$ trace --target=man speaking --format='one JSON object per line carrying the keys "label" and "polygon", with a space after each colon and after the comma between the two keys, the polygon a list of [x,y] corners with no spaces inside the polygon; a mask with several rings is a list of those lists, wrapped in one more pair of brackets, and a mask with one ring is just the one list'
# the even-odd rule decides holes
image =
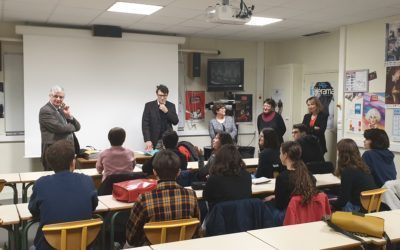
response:
{"label": "man speaking", "polygon": [[172,125],[177,125],[179,120],[176,111],[175,105],[172,103],[167,101],[169,90],[165,85],[158,85],[156,89],[157,100],[146,103],[143,113],[142,120],[142,131],[144,139],[145,145],[145,150],[148,151],[154,149],[160,149],[162,146],[162,140],[161,142],[162,134],[166,131],[172,129]]}
{"label": "man speaking", "polygon": [[49,102],[40,109],[39,115],[39,119],[41,134],[41,159],[45,170],[51,170],[47,164],[45,155],[48,147],[56,142],[56,141],[64,139],[70,141],[74,144],[74,136],[73,132],[79,131],[81,126],[79,122],[73,117],[69,106],[64,103],[65,94],[63,88],[59,86],[54,86],[50,89],[49,98]]}

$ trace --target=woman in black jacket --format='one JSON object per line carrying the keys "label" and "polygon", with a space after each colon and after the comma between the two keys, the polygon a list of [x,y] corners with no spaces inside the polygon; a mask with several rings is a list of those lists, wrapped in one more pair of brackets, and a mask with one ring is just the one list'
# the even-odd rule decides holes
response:
{"label": "woman in black jacket", "polygon": [[273,173],[274,171],[281,172],[282,166],[279,155],[280,155],[280,145],[279,141],[278,136],[274,129],[270,128],[264,128],[261,132],[259,138],[259,146],[261,151],[259,155],[259,159],[258,166],[255,175],[256,179],[257,178],[261,177],[274,178]]}

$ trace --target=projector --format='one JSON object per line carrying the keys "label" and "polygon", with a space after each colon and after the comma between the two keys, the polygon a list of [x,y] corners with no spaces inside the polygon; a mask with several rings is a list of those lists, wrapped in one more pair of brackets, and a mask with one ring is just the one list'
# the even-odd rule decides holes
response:
{"label": "projector", "polygon": [[228,4],[224,5],[217,4],[214,6],[209,6],[206,10],[206,21],[209,22],[215,23],[234,24],[240,25],[249,22],[251,18],[251,14],[252,8],[248,9],[244,10],[233,6]]}

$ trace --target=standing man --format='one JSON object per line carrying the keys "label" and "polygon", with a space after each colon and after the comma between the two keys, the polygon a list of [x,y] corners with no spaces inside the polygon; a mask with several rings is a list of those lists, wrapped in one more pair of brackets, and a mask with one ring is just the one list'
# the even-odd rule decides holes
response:
{"label": "standing man", "polygon": [[172,125],[177,125],[179,120],[176,111],[175,105],[172,103],[167,101],[169,90],[165,85],[158,85],[156,89],[157,100],[146,103],[143,113],[142,120],[142,131],[145,143],[145,150],[148,151],[154,149],[162,149],[162,143],[161,139],[163,134],[166,130],[172,130]]}
{"label": "standing man", "polygon": [[40,109],[39,115],[39,119],[41,134],[41,156],[42,164],[45,170],[51,170],[51,167],[47,165],[45,154],[48,147],[57,141],[64,139],[70,141],[74,145],[76,154],[76,147],[79,146],[74,144],[74,136],[73,132],[79,131],[81,126],[79,122],[72,116],[71,111],[69,106],[64,103],[65,94],[63,88],[59,86],[54,86],[50,89],[49,98],[50,98],[49,102]]}

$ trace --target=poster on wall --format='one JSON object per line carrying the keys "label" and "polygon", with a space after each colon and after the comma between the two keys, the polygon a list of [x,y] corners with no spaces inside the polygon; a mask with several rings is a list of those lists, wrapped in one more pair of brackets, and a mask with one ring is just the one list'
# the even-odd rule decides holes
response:
{"label": "poster on wall", "polygon": [[185,97],[186,103],[186,112],[185,119],[188,120],[204,120],[205,114],[205,91],[186,91]]}
{"label": "poster on wall", "polygon": [[399,62],[400,60],[400,22],[395,22],[397,23],[387,23],[386,25],[386,29],[385,50],[385,60],[387,65],[393,65],[393,62]]}
{"label": "poster on wall", "polygon": [[0,82],[0,118],[4,118],[4,104],[5,100],[4,89],[4,83],[2,82]]}
{"label": "poster on wall", "polygon": [[361,92],[354,92],[350,93],[346,93],[344,94],[345,98],[345,118],[346,116],[344,130],[349,133],[362,134],[363,132],[362,126],[363,112],[363,95],[365,95]]}
{"label": "poster on wall", "polygon": [[393,112],[393,119],[392,136],[392,141],[400,142],[400,109],[394,109]]}
{"label": "poster on wall", "polygon": [[323,107],[323,111],[324,113],[328,114],[327,129],[333,129],[334,127],[334,111],[335,105],[334,94],[334,90],[331,83],[327,81],[323,82],[321,82],[311,83],[310,88],[310,96],[314,96],[318,98],[321,103]]}
{"label": "poster on wall", "polygon": [[252,122],[252,107],[253,103],[252,98],[252,94],[235,94],[236,107],[235,110],[235,122]]}
{"label": "poster on wall", "polygon": [[388,66],[390,67],[386,67],[386,80],[385,99],[386,107],[389,108],[400,107],[400,66]]}
{"label": "poster on wall", "polygon": [[368,75],[369,71],[366,69],[364,70],[358,70],[346,71],[346,79],[344,88],[344,92],[368,92]]}
{"label": "poster on wall", "polygon": [[385,129],[385,112],[384,93],[364,93],[363,110],[363,130],[374,128]]}

